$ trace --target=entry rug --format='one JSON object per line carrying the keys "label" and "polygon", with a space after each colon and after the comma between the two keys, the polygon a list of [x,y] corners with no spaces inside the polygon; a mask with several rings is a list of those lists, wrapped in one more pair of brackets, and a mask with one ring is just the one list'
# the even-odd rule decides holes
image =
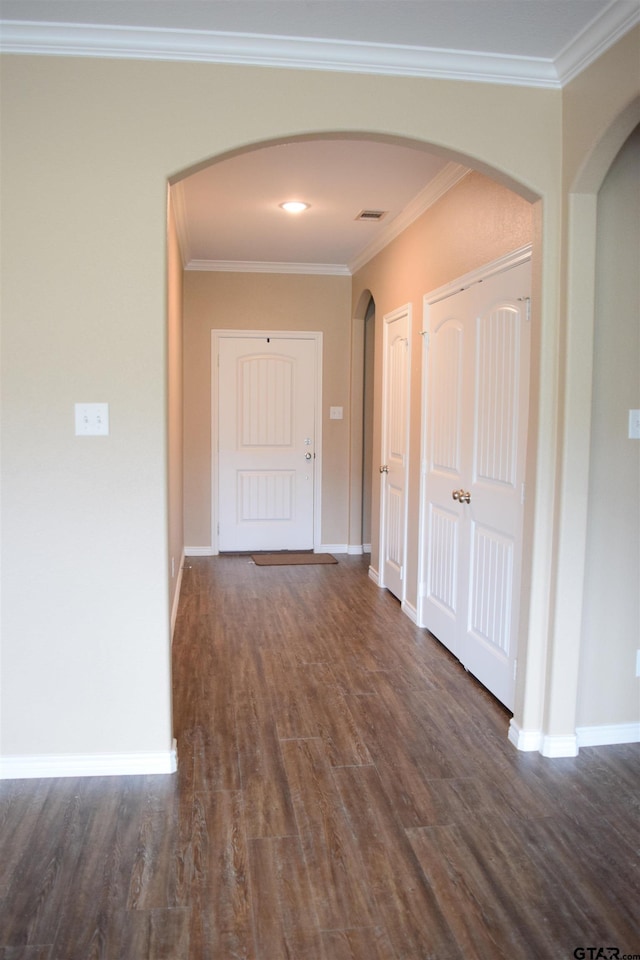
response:
{"label": "entry rug", "polygon": [[294,565],[321,564],[333,564],[338,563],[337,559],[330,554],[326,553],[297,553],[282,551],[284,552],[257,554],[252,555],[252,559],[256,565],[265,566]]}

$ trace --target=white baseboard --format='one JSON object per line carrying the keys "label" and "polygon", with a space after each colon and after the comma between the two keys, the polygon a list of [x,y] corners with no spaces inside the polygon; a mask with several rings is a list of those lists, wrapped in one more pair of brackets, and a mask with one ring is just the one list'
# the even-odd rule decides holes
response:
{"label": "white baseboard", "polygon": [[371,554],[371,544],[369,543],[365,543],[362,545],[363,553],[366,554]]}
{"label": "white baseboard", "polygon": [[177,745],[174,739],[172,748],[166,751],[114,754],[71,754],[32,756],[10,756],[0,757],[0,780],[17,779],[100,776],[116,776],[162,774],[173,774],[177,769]]}
{"label": "white baseboard", "polygon": [[417,613],[417,609],[405,599],[402,601],[401,608],[405,615],[409,617],[412,622],[417,625],[418,621]]}
{"label": "white baseboard", "polygon": [[347,545],[347,553],[350,555],[362,555],[364,552],[363,545]]}
{"label": "white baseboard", "polygon": [[512,718],[509,725],[508,739],[519,751],[528,752],[539,751],[542,743],[542,733],[538,730],[534,730],[528,731],[520,729]]}
{"label": "white baseboard", "polygon": [[213,556],[217,554],[211,546],[184,546],[184,555],[196,557],[201,556]]}
{"label": "white baseboard", "polygon": [[576,729],[578,747],[600,746],[640,742],[640,722],[633,723],[580,727]]}
{"label": "white baseboard", "polygon": [[175,586],[171,614],[171,642],[173,642],[175,627],[179,605],[180,596],[184,565],[185,554],[183,549],[181,560],[180,561],[178,574]]}
{"label": "white baseboard", "polygon": [[369,578],[377,585],[379,586],[380,584],[379,574],[377,570],[376,570],[371,566],[369,566],[368,573]]}
{"label": "white baseboard", "polygon": [[577,736],[575,735],[546,735],[543,737],[542,744],[540,751],[543,756],[549,758],[569,758],[578,756],[578,747]]}
{"label": "white baseboard", "polygon": [[348,553],[348,547],[346,543],[341,544],[321,544],[313,548],[315,553]]}

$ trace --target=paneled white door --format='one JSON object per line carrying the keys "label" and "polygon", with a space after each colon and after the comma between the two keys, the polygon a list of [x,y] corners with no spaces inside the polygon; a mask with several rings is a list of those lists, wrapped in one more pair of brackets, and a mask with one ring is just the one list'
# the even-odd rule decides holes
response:
{"label": "paneled white door", "polygon": [[408,305],[384,317],[382,443],[380,474],[381,486],[380,585],[389,589],[398,599],[403,600],[405,596],[408,454],[409,430],[409,390],[411,315]]}
{"label": "paneled white door", "polygon": [[522,535],[529,386],[530,323],[530,265],[529,261],[493,275],[429,307],[428,324],[427,416],[425,478],[425,537],[423,564],[425,574],[419,618],[506,707],[513,707],[522,558]]}
{"label": "paneled white door", "polygon": [[220,551],[310,549],[314,547],[314,493],[316,421],[316,340],[256,335],[218,338],[218,546]]}

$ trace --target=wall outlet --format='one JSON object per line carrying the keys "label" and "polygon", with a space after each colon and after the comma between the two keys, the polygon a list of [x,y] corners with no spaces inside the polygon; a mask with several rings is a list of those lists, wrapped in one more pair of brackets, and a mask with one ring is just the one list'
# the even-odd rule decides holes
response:
{"label": "wall outlet", "polygon": [[640,439],[640,409],[631,409],[629,412],[628,435],[629,439]]}
{"label": "wall outlet", "polygon": [[330,420],[343,420],[343,406],[330,406]]}

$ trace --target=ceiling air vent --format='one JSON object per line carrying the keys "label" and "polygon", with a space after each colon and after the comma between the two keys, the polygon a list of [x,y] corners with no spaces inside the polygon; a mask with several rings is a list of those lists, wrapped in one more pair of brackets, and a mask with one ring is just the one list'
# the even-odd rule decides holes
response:
{"label": "ceiling air vent", "polygon": [[355,220],[359,221],[374,222],[380,221],[386,215],[387,211],[364,209],[356,216]]}

